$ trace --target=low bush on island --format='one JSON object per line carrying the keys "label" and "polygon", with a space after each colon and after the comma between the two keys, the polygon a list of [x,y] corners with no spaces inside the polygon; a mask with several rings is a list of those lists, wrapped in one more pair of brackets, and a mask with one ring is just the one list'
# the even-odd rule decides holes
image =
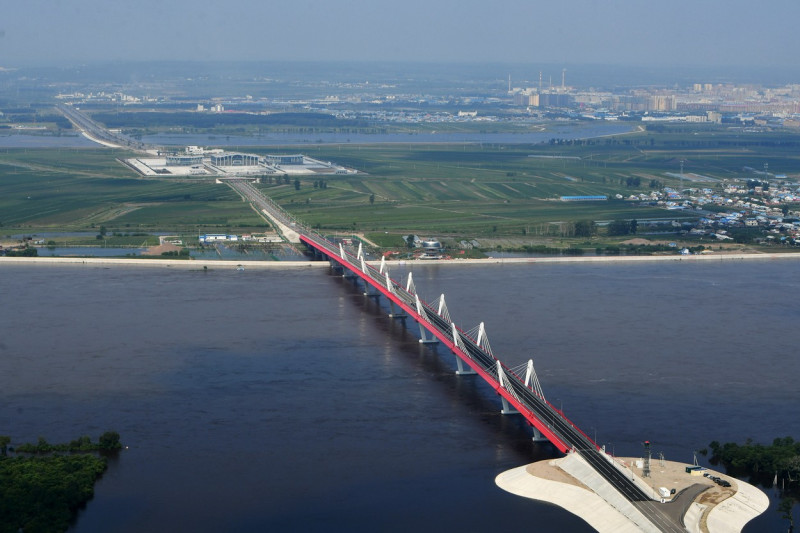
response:
{"label": "low bush on island", "polygon": [[89,437],[84,436],[65,444],[50,444],[41,436],[36,444],[28,443],[11,448],[11,438],[0,435],[0,533],[16,533],[21,530],[27,533],[66,531],[79,511],[94,496],[94,484],[107,468],[107,459],[101,455],[121,449],[120,437],[118,433],[111,431],[100,436],[98,442],[92,442]]}

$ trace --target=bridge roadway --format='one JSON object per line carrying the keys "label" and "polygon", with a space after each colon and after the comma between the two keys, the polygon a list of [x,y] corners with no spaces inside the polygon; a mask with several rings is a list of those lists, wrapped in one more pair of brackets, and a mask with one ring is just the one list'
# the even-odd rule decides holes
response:
{"label": "bridge roadway", "polygon": [[115,133],[107,129],[93,120],[73,106],[65,104],[57,104],[56,109],[60,112],[80,130],[84,131],[89,136],[95,139],[123,147],[142,152],[159,149],[158,147],[141,142],[119,133]]}
{"label": "bridge roadway", "polygon": [[686,530],[665,514],[627,473],[619,469],[609,456],[605,453],[584,433],[512,371],[500,364],[503,369],[503,380],[499,378],[498,360],[468,335],[455,328],[452,322],[442,316],[427,303],[419,299],[421,307],[416,305],[418,297],[373,266],[347,252],[342,248],[337,249],[329,240],[305,230],[300,237],[304,243],[356,274],[402,308],[425,327],[482,377],[558,448],[563,452],[574,451],[584,459],[627,500],[632,502],[660,531],[681,532]]}
{"label": "bridge roadway", "polygon": [[682,533],[686,530],[666,514],[652,498],[636,484],[630,471],[624,471],[584,433],[515,373],[506,367],[477,341],[458,329],[449,318],[442,316],[429,304],[389,277],[388,270],[382,272],[359,257],[312,231],[294,219],[245,180],[231,180],[226,183],[252,202],[254,194],[265,200],[258,203],[273,219],[293,228],[299,233],[301,241],[316,252],[337,263],[359,277],[411,316],[450,349],[479,375],[500,395],[512,405],[557,448],[563,453],[574,452],[579,454],[596,472],[629,501],[661,532]]}

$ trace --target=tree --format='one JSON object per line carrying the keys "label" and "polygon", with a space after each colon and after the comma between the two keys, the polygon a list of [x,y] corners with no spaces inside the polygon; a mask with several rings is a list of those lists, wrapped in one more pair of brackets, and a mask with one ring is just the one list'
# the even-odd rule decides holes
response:
{"label": "tree", "polygon": [[105,450],[117,450],[121,448],[120,437],[119,433],[115,431],[108,431],[99,436],[99,445],[100,449]]}
{"label": "tree", "polygon": [[294,186],[295,190],[300,190],[300,186],[301,187],[299,178],[295,178],[294,182]]}
{"label": "tree", "polygon": [[38,257],[38,249],[34,247],[30,247],[26,246],[26,247],[22,249],[12,250],[6,250],[5,255],[9,257]]}
{"label": "tree", "polygon": [[408,247],[412,249],[415,245],[415,237],[413,234],[409,234],[405,239]]}
{"label": "tree", "polygon": [[369,201],[371,205],[374,204],[375,200],[375,195],[373,194],[371,194],[369,198]]}
{"label": "tree", "polygon": [[636,234],[638,229],[638,222],[636,219],[632,219],[630,223],[630,233],[632,234]]}
{"label": "tree", "polygon": [[800,455],[796,455],[784,461],[783,465],[789,478],[795,479],[800,477]]}
{"label": "tree", "polygon": [[0,453],[5,456],[7,453],[8,446],[11,442],[11,438],[8,436],[0,435]]}
{"label": "tree", "polygon": [[596,230],[596,226],[594,221],[588,220],[580,220],[575,223],[575,236],[580,237],[590,237],[595,234]]}
{"label": "tree", "polygon": [[[626,220],[614,220],[609,224],[608,229],[608,236],[617,236],[626,235],[630,232],[631,226]],[[577,227],[576,229],[576,236],[577,234]]]}
{"label": "tree", "polygon": [[789,521],[789,527],[788,532],[791,533],[793,532],[794,526],[792,512],[795,502],[793,498],[789,497],[784,497],[780,502],[777,508],[778,511],[782,513],[782,518]]}

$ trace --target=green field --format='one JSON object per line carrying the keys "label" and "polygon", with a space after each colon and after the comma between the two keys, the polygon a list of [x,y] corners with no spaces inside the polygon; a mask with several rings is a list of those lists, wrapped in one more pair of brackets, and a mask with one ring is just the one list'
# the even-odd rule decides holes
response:
{"label": "green field", "polygon": [[[650,192],[653,187],[679,186],[680,161],[684,161],[684,187],[721,189],[722,181],[764,177],[756,172],[768,165],[769,171],[795,181],[800,172],[800,135],[795,133],[745,132],[722,127],[679,127],[657,132],[645,131],[621,136],[566,143],[556,141],[535,145],[439,144],[314,145],[301,149],[307,156],[357,169],[359,174],[301,176],[299,191],[292,184],[261,184],[261,189],[306,224],[328,231],[387,232],[391,234],[419,233],[454,238],[516,236],[570,238],[570,225],[579,220],[654,219],[693,218],[692,212],[677,212],[614,198]],[[1,233],[95,229],[103,225],[111,232],[165,231],[191,233],[240,228],[239,233],[262,230],[268,226],[236,193],[212,180],[144,179],[115,160],[128,154],[111,149],[11,149],[0,151],[0,213]],[[561,202],[561,195],[608,195],[608,202]],[[248,152],[265,153],[265,148],[240,147]],[[298,151],[297,147],[271,151]]]}
{"label": "green field", "polygon": [[115,150],[102,149],[82,150],[22,149],[0,151],[0,222],[3,235],[14,232],[69,231],[91,230],[106,226],[109,232],[168,231],[203,231],[231,227],[263,230],[267,224],[231,190],[210,181],[189,182],[143,179],[115,159],[129,155]]}
{"label": "green field", "polygon": [[[598,220],[692,217],[691,212],[668,212],[662,208],[644,207],[635,202],[613,200],[616,195],[650,193],[650,185],[679,187],[680,160],[684,160],[684,187],[719,188],[723,180],[746,179],[756,176],[748,167],[760,169],[767,163],[771,171],[792,176],[800,174],[800,158],[797,151],[800,135],[766,134],[743,135],[718,128],[709,132],[699,129],[660,133],[641,133],[569,144],[509,145],[421,145],[317,146],[304,149],[309,156],[355,168],[365,174],[326,177],[327,189],[314,189],[315,178],[302,179],[299,192],[292,187],[264,186],[264,190],[308,224],[331,230],[398,231],[416,230],[430,233],[472,235],[507,234],[552,235],[561,230],[554,222],[585,219]],[[564,203],[557,200],[562,195],[608,195],[609,202]],[[629,186],[628,179],[638,178],[639,186]]]}

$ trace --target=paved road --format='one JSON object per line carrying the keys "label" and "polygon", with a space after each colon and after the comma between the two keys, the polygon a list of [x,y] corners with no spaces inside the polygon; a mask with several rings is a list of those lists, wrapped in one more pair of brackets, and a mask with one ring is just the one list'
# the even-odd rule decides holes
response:
{"label": "paved road", "polygon": [[158,147],[141,142],[119,133],[112,132],[82,113],[71,105],[59,104],[55,108],[60,112],[80,130],[86,132],[89,136],[99,140],[133,150],[143,152],[150,150],[157,150]]}

